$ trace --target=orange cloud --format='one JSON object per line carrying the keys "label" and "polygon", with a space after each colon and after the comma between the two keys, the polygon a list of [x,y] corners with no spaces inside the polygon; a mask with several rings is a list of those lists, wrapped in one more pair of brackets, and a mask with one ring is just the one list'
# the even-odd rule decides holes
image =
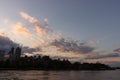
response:
{"label": "orange cloud", "polygon": [[[51,41],[59,37],[60,37],[60,35],[53,32],[54,31],[48,28],[47,29],[45,25],[44,27],[39,24],[37,19],[24,12],[20,12],[21,17],[24,18],[24,19],[29,21],[30,23],[34,24],[34,26],[36,31],[37,32],[32,35],[34,35],[36,40],[37,40],[35,44],[32,46],[38,46],[43,45],[44,46],[50,44]],[[48,25],[48,21],[46,17],[44,20],[44,21],[46,25]],[[36,43],[37,43],[37,44],[36,45]]]}
{"label": "orange cloud", "polygon": [[34,24],[36,30],[39,37],[46,36],[48,35],[47,32],[48,31],[39,24],[37,19],[24,12],[20,12],[21,17],[29,21],[29,22]]}
{"label": "orange cloud", "polygon": [[1,36],[5,35],[5,33],[1,31],[0,30],[0,34]]}
{"label": "orange cloud", "polygon": [[13,28],[12,32],[16,35],[28,36],[32,36],[32,35],[28,29],[24,27],[26,26],[22,25],[24,24],[18,23],[14,25]]}
{"label": "orange cloud", "polygon": [[21,17],[27,20],[31,23],[37,23],[39,21],[33,17],[29,16],[28,14],[24,12],[20,12]]}
{"label": "orange cloud", "polygon": [[37,34],[39,37],[46,36],[47,38],[48,35],[46,30],[41,27],[43,26],[41,26],[39,24],[35,25],[35,26],[37,33]]}

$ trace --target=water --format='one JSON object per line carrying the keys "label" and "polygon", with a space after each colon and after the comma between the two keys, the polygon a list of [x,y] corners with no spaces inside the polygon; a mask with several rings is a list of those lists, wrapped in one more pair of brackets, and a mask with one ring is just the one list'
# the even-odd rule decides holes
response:
{"label": "water", "polygon": [[120,70],[106,71],[35,71],[31,70],[33,71],[0,71],[0,80],[120,80]]}

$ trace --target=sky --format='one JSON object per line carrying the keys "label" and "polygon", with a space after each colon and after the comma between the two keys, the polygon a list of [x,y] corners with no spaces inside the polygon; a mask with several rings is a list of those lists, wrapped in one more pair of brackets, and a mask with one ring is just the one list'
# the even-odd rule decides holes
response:
{"label": "sky", "polygon": [[89,62],[100,62],[112,65],[113,66],[115,65],[120,66],[120,30],[120,26],[119,28],[120,22],[120,1],[118,0],[0,0],[0,43],[0,48],[8,50],[11,46],[23,46],[23,50],[24,54],[29,55],[33,55],[37,54],[48,55],[54,58],[66,58],[72,61]]}

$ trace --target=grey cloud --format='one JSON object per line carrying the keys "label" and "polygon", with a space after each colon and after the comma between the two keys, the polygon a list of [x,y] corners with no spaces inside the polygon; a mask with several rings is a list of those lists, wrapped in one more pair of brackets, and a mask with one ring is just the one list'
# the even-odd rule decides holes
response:
{"label": "grey cloud", "polygon": [[120,66],[120,61],[112,61],[105,63],[113,67]]}
{"label": "grey cloud", "polygon": [[84,59],[100,59],[113,57],[120,57],[120,54],[118,53],[108,53],[110,54],[105,54],[99,55],[101,54],[94,56],[89,55]]}
{"label": "grey cloud", "polygon": [[91,52],[96,48],[82,44],[75,41],[68,41],[63,38],[62,38],[58,40],[55,40],[50,44],[56,46],[58,48],[60,48],[58,49],[65,52],[69,52],[82,53],[90,53]]}
{"label": "grey cloud", "polygon": [[3,36],[0,36],[0,50],[2,50],[9,51],[11,47],[18,47],[20,45],[16,43],[11,40],[7,37]]}
{"label": "grey cloud", "polygon": [[59,56],[55,56],[51,58],[56,59],[76,59],[80,57],[69,57]]}
{"label": "grey cloud", "polygon": [[115,52],[119,52],[120,54],[120,48],[114,50]]}
{"label": "grey cloud", "polygon": [[26,47],[22,47],[22,52],[25,53],[31,53],[41,51],[41,48],[32,48]]}
{"label": "grey cloud", "polygon": [[7,52],[10,51],[11,47],[17,48],[15,47],[21,47],[22,48],[22,52],[25,53],[29,53],[36,52],[42,50],[39,48],[30,48],[26,46],[19,46],[21,45],[11,40],[10,38],[3,36],[0,35],[0,50],[3,50]]}

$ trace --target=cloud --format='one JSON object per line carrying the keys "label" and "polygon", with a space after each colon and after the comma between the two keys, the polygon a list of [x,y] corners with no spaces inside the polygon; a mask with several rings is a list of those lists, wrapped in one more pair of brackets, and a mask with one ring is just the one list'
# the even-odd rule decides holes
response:
{"label": "cloud", "polygon": [[51,58],[56,59],[70,59],[68,60],[73,59],[79,59],[79,57],[69,57],[65,56],[67,57],[61,56],[55,56]]}
{"label": "cloud", "polygon": [[25,53],[30,53],[37,52],[41,51],[41,48],[38,47],[34,48],[26,47],[22,47],[22,52]]}
{"label": "cloud", "polygon": [[70,52],[79,53],[90,53],[96,48],[89,46],[87,46],[83,44],[81,46],[81,43],[77,43],[76,41],[68,41],[63,38],[62,38],[58,40],[53,40],[53,42],[51,42],[51,45],[55,46],[59,49],[58,50],[66,52]]}
{"label": "cloud", "polygon": [[32,35],[28,29],[21,23],[18,23],[14,25],[12,31],[15,35],[20,36],[18,35],[26,36],[30,36],[28,37],[32,36]]}
{"label": "cloud", "polygon": [[5,24],[9,24],[11,22],[7,19],[3,19],[5,20],[3,21]]}
{"label": "cloud", "polygon": [[10,51],[11,47],[17,48],[15,47],[21,47],[22,48],[22,52],[25,53],[31,53],[41,51],[41,48],[36,48],[38,47],[32,48],[25,46],[19,46],[21,45],[13,41],[7,37],[3,36],[0,35],[0,50],[3,50],[7,52]]}
{"label": "cloud", "polygon": [[37,35],[40,37],[46,36],[47,38],[48,34],[48,30],[47,32],[46,29],[42,28],[42,26],[41,26],[39,24],[35,25],[35,26],[37,33]]}
{"label": "cloud", "polygon": [[86,59],[101,59],[113,57],[120,57],[120,54],[118,53],[112,53],[104,54],[96,53],[98,54],[94,54],[86,56],[85,60]]}
{"label": "cloud", "polygon": [[47,18],[44,18],[44,22],[47,27],[49,24],[49,22]]}
{"label": "cloud", "polygon": [[[20,12],[20,16],[24,19],[29,21],[28,22],[32,23],[34,25],[33,29],[34,27],[36,32],[33,33],[34,37],[34,39],[38,40],[35,42],[38,44],[33,44],[33,46],[42,46],[40,45],[44,46],[45,44],[45,46],[50,44],[52,40],[54,40],[60,38],[60,34],[53,31],[55,30],[48,28],[48,23],[49,25],[48,20],[49,19],[45,18],[44,21],[46,25],[47,26],[41,26],[37,19],[24,12]],[[24,29],[23,32],[24,30],[23,34],[24,33],[26,32],[28,34],[29,34],[28,30]]]}
{"label": "cloud", "polygon": [[18,47],[20,45],[16,43],[11,40],[7,37],[3,36],[0,35],[0,50],[3,50],[8,51],[12,48],[10,47]]}
{"label": "cloud", "polygon": [[27,20],[31,23],[35,23],[34,24],[38,23],[38,20],[33,17],[29,16],[28,14],[24,12],[20,12],[21,17]]}
{"label": "cloud", "polygon": [[0,35],[2,36],[6,34],[2,31],[0,31]]}
{"label": "cloud", "polygon": [[106,39],[106,37],[101,37],[103,38],[99,38],[94,40],[89,40],[83,43],[80,44],[88,46],[93,46],[100,43],[102,41]]}
{"label": "cloud", "polygon": [[116,49],[113,51],[120,53],[120,48]]}
{"label": "cloud", "polygon": [[49,33],[49,29],[44,26],[44,27],[40,25],[37,19],[24,12],[20,12],[20,16],[26,20],[27,20],[31,23],[34,24],[35,30],[36,28],[37,36],[40,38],[38,39],[42,38],[43,40],[43,37],[48,37],[49,36],[48,31]]}
{"label": "cloud", "polygon": [[113,67],[114,67],[118,66],[116,67],[120,66],[120,61],[109,61],[105,63],[109,65]]}
{"label": "cloud", "polygon": [[39,23],[37,19],[24,12],[20,12],[21,17],[27,20],[31,23],[33,23],[39,36],[45,36],[43,35],[47,34],[47,32],[44,26],[43,28]]}
{"label": "cloud", "polygon": [[[98,62],[106,64],[112,66],[120,66],[120,57],[108,57],[104,58],[94,59],[86,59],[82,62],[94,63]],[[118,63],[119,63],[119,64],[118,65]]]}

